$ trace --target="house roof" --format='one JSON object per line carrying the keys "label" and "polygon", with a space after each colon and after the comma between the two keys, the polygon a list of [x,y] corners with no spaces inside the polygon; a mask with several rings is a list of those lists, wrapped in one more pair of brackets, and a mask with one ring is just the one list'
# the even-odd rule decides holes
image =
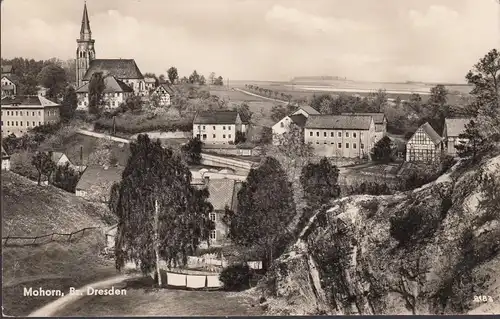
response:
{"label": "house roof", "polygon": [[368,116],[372,116],[375,124],[382,124],[384,123],[385,115],[384,113],[357,113],[354,112],[350,113],[341,113],[341,115],[353,115]]}
{"label": "house roof", "polygon": [[13,82],[14,84],[14,82],[11,77],[4,75],[2,75],[1,78],[4,79],[5,78],[11,82]]}
{"label": "house roof", "polygon": [[[129,92],[133,92],[133,89],[127,85],[127,84],[113,76],[106,76],[104,79],[104,83],[105,89],[104,87],[103,93]],[[78,93],[88,93],[89,91],[89,84],[91,83],[88,83],[84,84],[75,91]]]}
{"label": "house roof", "polygon": [[317,115],[322,114],[316,110],[312,107],[308,105],[303,105],[298,108],[304,110],[307,114],[312,115]]}
{"label": "house roof", "polygon": [[1,73],[11,73],[12,71],[12,65],[2,65],[1,68]]}
{"label": "house roof", "polygon": [[160,84],[156,90],[156,91],[164,89],[162,90],[165,90],[168,94],[172,95],[174,92],[173,88],[167,83],[164,83]]}
{"label": "house roof", "polygon": [[427,122],[420,126],[423,130],[429,137],[433,142],[433,143],[437,145],[438,144],[442,141],[442,137],[436,132],[428,122]]}
{"label": "house roof", "polygon": [[57,163],[61,158],[64,154],[65,155],[64,153],[55,151],[56,152],[52,152],[51,158],[53,162]]}
{"label": "house roof", "polygon": [[97,186],[101,187],[110,188],[114,182],[119,182],[122,177],[123,167],[109,167],[106,169],[101,166],[88,166],[85,170],[80,179],[75,189],[82,190],[90,190],[93,186]]}
{"label": "house roof", "polygon": [[142,79],[144,78],[136,63],[134,59],[95,59],[90,62],[90,65],[83,79],[85,81],[90,81],[91,77],[96,72],[102,72],[114,76],[119,79]]}
{"label": "house roof", "polygon": [[60,105],[42,96],[38,95],[34,96],[35,95],[29,95],[25,96],[23,95],[19,95],[14,97],[5,97],[1,99],[1,106],[15,106],[17,103],[21,107],[41,107],[58,106]]}
{"label": "house roof", "polygon": [[302,129],[305,125],[307,120],[307,117],[302,114],[296,114],[289,116],[289,117],[293,123],[294,123],[300,127],[302,127]]}
{"label": "house roof", "polygon": [[447,137],[457,137],[462,133],[465,131],[465,125],[469,123],[471,120],[471,118],[446,118],[445,121],[445,127],[444,125],[445,132],[443,132],[443,136],[445,133]]}
{"label": "house roof", "polygon": [[231,210],[233,207],[233,200],[235,185],[235,181],[230,179],[210,179],[208,183],[208,189],[210,194],[209,198],[209,202],[213,205],[214,210],[224,210],[227,205]]}
{"label": "house roof", "polygon": [[198,112],[195,117],[193,121],[194,124],[235,124],[238,116],[238,111],[204,111],[202,112]]}
{"label": "house roof", "polygon": [[310,115],[306,122],[305,128],[312,129],[335,129],[368,130],[370,127],[372,120],[372,116],[345,115]]}

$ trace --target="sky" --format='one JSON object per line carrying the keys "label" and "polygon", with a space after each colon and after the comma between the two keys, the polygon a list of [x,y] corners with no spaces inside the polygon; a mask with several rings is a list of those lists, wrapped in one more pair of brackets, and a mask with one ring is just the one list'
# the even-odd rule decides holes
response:
{"label": "sky", "polygon": [[[468,70],[491,49],[500,47],[500,0],[209,0],[87,0],[91,29],[95,44],[97,58],[134,58],[142,72],[165,73],[170,66],[177,66],[180,76],[187,76],[195,69],[206,76],[211,72],[233,80],[255,80],[286,81],[295,76],[339,76],[362,81],[413,81],[462,83]],[[66,60],[76,56],[76,41],[80,30],[84,0],[3,0],[1,6],[1,57],[6,58],[21,57],[39,59],[57,58]]]}

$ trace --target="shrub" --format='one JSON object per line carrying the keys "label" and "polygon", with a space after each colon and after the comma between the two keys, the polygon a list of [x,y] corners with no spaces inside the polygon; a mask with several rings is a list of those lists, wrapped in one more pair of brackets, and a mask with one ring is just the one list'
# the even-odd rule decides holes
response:
{"label": "shrub", "polygon": [[219,278],[222,283],[225,290],[234,291],[239,291],[250,288],[250,281],[252,277],[252,273],[248,265],[244,264],[237,264],[226,267],[220,274]]}

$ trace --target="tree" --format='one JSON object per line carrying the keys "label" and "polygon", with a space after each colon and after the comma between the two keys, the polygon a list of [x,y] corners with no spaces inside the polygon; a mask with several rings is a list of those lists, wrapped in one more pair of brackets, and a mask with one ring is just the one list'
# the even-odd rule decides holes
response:
{"label": "tree", "polygon": [[214,81],[214,85],[221,86],[225,85],[224,84],[222,76],[217,77]]}
{"label": "tree", "polygon": [[310,207],[318,207],[329,202],[332,199],[338,198],[340,195],[340,187],[338,184],[339,171],[337,167],[331,164],[326,157],[323,157],[319,163],[310,163],[303,167],[300,180],[306,199]]}
{"label": "tree", "polygon": [[254,247],[258,249],[263,263],[263,269],[267,270],[274,258],[277,257],[283,247],[283,242],[287,240],[288,227],[295,215],[295,207],[291,185],[288,181],[285,172],[281,167],[278,161],[268,156],[259,168],[250,170],[246,183],[244,182],[241,189],[238,193],[238,213],[227,210],[223,220],[229,225],[228,237],[236,244],[248,247]]}
{"label": "tree", "polygon": [[160,76],[158,78],[159,84],[161,83],[165,83],[166,79],[164,74],[160,74]]}
{"label": "tree", "polygon": [[64,190],[68,192],[75,193],[76,187],[80,177],[80,174],[70,167],[68,162],[62,166],[58,166],[55,171],[53,185]]}
{"label": "tree", "polygon": [[99,114],[101,111],[103,92],[105,88],[104,77],[102,72],[95,72],[92,76],[89,85],[89,112],[92,114]]}
{"label": "tree", "polygon": [[250,109],[249,105],[246,103],[244,102],[239,105],[234,107],[233,106],[233,110],[238,112],[242,120],[245,120],[249,122],[252,120],[253,113]]}
{"label": "tree", "polygon": [[458,156],[462,158],[470,157],[473,163],[477,162],[479,158],[481,153],[488,147],[487,140],[482,134],[478,125],[473,119],[467,124],[465,126],[465,131],[459,135],[459,139],[460,143],[456,147]]}
{"label": "tree", "polygon": [[38,75],[38,82],[43,86],[48,89],[47,93],[47,97],[55,99],[61,94],[68,83],[65,70],[61,67],[55,64],[50,64],[44,67]]}
{"label": "tree", "polygon": [[53,172],[55,171],[56,167],[55,163],[52,161],[51,156],[49,153],[43,152],[38,152],[33,156],[32,160],[32,164],[36,169],[38,173],[38,180],[37,178],[38,185],[41,185],[41,181],[42,175],[48,176],[47,177],[50,182],[50,178]]}
{"label": "tree", "polygon": [[171,84],[175,84],[179,77],[178,74],[177,68],[172,66],[167,71],[167,75],[169,80]]}
{"label": "tree", "polygon": [[63,119],[68,120],[72,119],[74,115],[77,108],[77,104],[78,102],[76,93],[75,89],[71,86],[70,86],[66,88],[64,95],[62,106],[60,110],[61,116]]}
{"label": "tree", "polygon": [[214,84],[215,76],[215,72],[211,72],[209,75],[208,80],[210,85],[213,85]]}
{"label": "tree", "polygon": [[371,99],[370,103],[370,107],[371,111],[378,112],[383,112],[385,109],[387,105],[388,100],[388,96],[385,89],[381,89],[376,92],[377,93],[370,94]]}
{"label": "tree", "polygon": [[492,49],[470,70],[466,76],[468,84],[473,85],[473,90],[469,93],[473,96],[474,101],[470,109],[473,115],[477,115],[479,123],[483,132],[490,136],[500,137],[500,52],[496,49]]}
{"label": "tree", "polygon": [[188,79],[190,84],[198,84],[200,81],[200,76],[195,69],[192,74],[188,77],[190,78]]}
{"label": "tree", "polygon": [[181,149],[184,154],[185,155],[187,160],[186,160],[188,164],[195,165],[199,165],[201,161],[201,155],[203,143],[202,142],[199,138],[194,138],[189,140],[189,142],[182,146]]}
{"label": "tree", "polygon": [[274,105],[271,110],[271,119],[275,122],[277,122],[284,118],[284,117],[288,115],[288,109],[286,106],[282,105]]}
{"label": "tree", "polygon": [[392,144],[390,138],[386,136],[385,136],[376,143],[371,151],[371,157],[373,161],[384,163],[388,163],[392,161]]}
{"label": "tree", "polygon": [[133,95],[128,97],[125,102],[125,108],[130,111],[133,112],[141,111],[143,106],[143,101],[140,96]]}
{"label": "tree", "polygon": [[93,151],[88,158],[88,165],[99,166],[108,166],[112,165],[116,163],[116,159],[113,154],[112,151],[113,142],[105,139],[98,139],[97,143]]}
{"label": "tree", "polygon": [[198,84],[201,85],[206,85],[206,80],[204,76],[202,74],[201,77],[199,79]]}
{"label": "tree", "polygon": [[116,267],[120,272],[127,259],[138,263],[142,272],[146,275],[154,270],[159,272],[157,258],[165,260],[168,267],[187,264],[187,256],[193,254],[202,240],[209,240],[209,232],[214,226],[208,217],[213,208],[207,200],[209,195],[207,189],[199,190],[191,186],[191,173],[178,156],[169,148],[163,148],[159,140],[152,142],[147,135],[140,134],[136,142],[131,144],[131,154],[122,175],[122,179],[118,185],[113,187],[109,205],[119,220],[115,245]]}

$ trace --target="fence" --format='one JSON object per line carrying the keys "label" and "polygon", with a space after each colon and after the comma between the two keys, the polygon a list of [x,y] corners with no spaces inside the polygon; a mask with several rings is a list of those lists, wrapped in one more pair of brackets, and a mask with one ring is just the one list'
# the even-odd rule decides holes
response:
{"label": "fence", "polygon": [[194,289],[219,289],[223,287],[223,283],[219,280],[219,274],[209,275],[198,275],[184,274],[167,271],[162,272],[162,279],[164,279],[164,282],[167,287],[183,288]]}
{"label": "fence", "polygon": [[62,233],[57,233],[55,232],[47,235],[28,237],[30,236],[12,236],[2,237],[2,241],[4,246],[28,246],[45,244],[56,241],[59,242],[70,242],[75,239],[79,239],[83,237],[86,231],[90,230],[101,229],[101,227],[87,227],[74,232],[66,234]]}

